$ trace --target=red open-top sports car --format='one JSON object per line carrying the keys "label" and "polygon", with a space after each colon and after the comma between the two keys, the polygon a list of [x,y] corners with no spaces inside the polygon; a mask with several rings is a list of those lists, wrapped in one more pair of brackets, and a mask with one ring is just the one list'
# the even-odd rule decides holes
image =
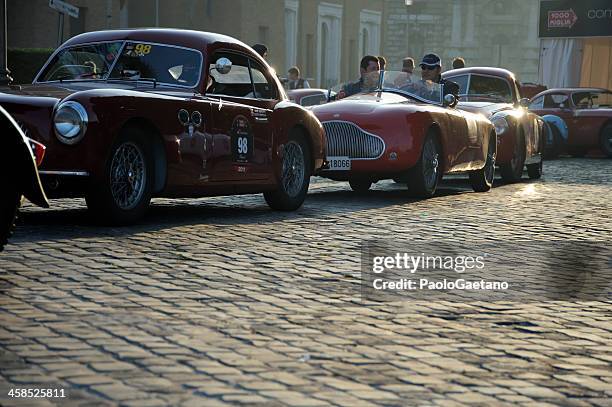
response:
{"label": "red open-top sports car", "polygon": [[453,108],[455,101],[452,95],[443,96],[440,84],[415,80],[403,72],[384,71],[379,75],[365,80],[362,92],[331,103],[313,107],[312,111],[322,122],[326,132],[329,168],[321,172],[322,176],[337,180],[348,180],[353,190],[362,191],[369,189],[372,183],[384,179],[395,179],[407,182],[411,194],[421,197],[432,197],[443,174],[463,172],[468,172],[474,191],[488,191],[492,186],[496,149],[496,134],[490,121],[483,116]]}
{"label": "red open-top sports car", "polygon": [[495,126],[498,138],[498,143],[496,164],[500,167],[502,178],[507,182],[516,182],[522,178],[523,170],[526,165],[530,178],[540,178],[542,174],[543,158],[546,126],[543,120],[537,115],[528,111],[527,107],[529,100],[520,96],[519,84],[512,72],[500,68],[478,67],[451,70],[443,73],[443,78],[456,82],[460,87],[460,101],[457,107],[463,110],[483,114],[492,121]]}
{"label": "red open-top sports car", "polygon": [[289,101],[280,83],[265,61],[251,48],[228,36],[195,31],[166,29],[137,29],[85,33],[74,37],[57,49],[42,68],[31,85],[16,86],[0,94],[0,103],[23,127],[30,137],[47,145],[47,155],[39,171],[50,197],[85,196],[88,207],[113,221],[121,223],[132,221],[142,216],[153,196],[201,196],[263,192],[270,207],[283,210],[295,209],[301,205],[307,192],[310,175],[323,165],[325,144],[323,127],[309,111]]}

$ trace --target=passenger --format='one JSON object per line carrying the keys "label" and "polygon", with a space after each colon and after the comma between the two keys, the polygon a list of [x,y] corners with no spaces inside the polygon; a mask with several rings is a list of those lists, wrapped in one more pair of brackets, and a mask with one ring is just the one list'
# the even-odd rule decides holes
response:
{"label": "passenger", "polygon": [[379,59],[375,56],[367,55],[361,59],[360,66],[360,72],[361,76],[359,80],[345,84],[336,96],[336,99],[340,99],[362,92],[372,86],[364,86],[364,84],[369,85],[373,82],[371,78],[378,77],[380,69]]}

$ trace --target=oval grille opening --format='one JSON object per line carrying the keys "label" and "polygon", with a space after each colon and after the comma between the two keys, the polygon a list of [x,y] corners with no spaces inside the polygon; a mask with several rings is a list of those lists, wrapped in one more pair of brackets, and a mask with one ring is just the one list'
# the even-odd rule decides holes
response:
{"label": "oval grille opening", "polygon": [[383,154],[385,145],[382,139],[375,135],[366,132],[354,123],[343,121],[328,121],[322,123],[326,132],[327,144],[327,156],[337,156],[348,157],[352,159],[375,159],[379,157]]}

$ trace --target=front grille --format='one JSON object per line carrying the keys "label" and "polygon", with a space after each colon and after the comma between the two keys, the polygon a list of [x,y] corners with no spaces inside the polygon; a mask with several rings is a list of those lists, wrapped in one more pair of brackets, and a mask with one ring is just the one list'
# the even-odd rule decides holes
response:
{"label": "front grille", "polygon": [[374,159],[379,157],[384,153],[385,143],[381,138],[375,135],[366,132],[353,123],[344,121],[328,121],[322,123],[326,132],[327,144],[327,155],[331,157],[336,156],[348,157],[352,159]]}

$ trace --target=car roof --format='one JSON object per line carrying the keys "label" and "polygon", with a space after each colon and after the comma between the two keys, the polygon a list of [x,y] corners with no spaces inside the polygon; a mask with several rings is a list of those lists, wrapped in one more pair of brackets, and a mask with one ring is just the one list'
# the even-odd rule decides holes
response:
{"label": "car roof", "polygon": [[506,69],[501,68],[489,67],[468,67],[462,68],[449,70],[442,73],[442,77],[456,76],[468,74],[481,74],[502,77],[506,79],[510,79],[515,80],[515,75],[510,71]]}
{"label": "car roof", "polygon": [[138,29],[112,30],[96,31],[80,34],[70,39],[64,43],[62,47],[94,42],[130,40],[148,42],[164,43],[198,49],[202,51],[211,43],[222,43],[235,44],[250,49],[247,45],[232,37],[220,34],[201,31],[179,29],[157,28],[140,28]]}
{"label": "car roof", "polygon": [[537,94],[530,99],[532,100],[538,97],[553,93],[561,93],[568,94],[566,93],[587,92],[598,92],[602,91],[606,92],[610,92],[610,90],[604,88],[586,87],[574,87],[570,88],[556,88],[548,89]]}

